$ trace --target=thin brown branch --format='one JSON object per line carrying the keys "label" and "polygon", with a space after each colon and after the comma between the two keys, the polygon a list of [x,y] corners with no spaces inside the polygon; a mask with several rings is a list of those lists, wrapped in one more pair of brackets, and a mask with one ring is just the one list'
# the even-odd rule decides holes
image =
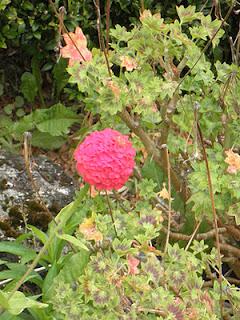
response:
{"label": "thin brown branch", "polygon": [[100,0],[93,0],[94,4],[96,8],[97,16],[97,26],[98,36],[99,44],[101,51],[103,51],[106,63],[107,68],[108,70],[109,76],[111,79],[112,74],[108,58],[107,54],[103,37],[101,27],[101,17],[100,4]]}
{"label": "thin brown branch", "polygon": [[143,13],[145,9],[144,3],[144,0],[140,0],[140,5],[141,9],[140,7],[141,13]]}
{"label": "thin brown branch", "polygon": [[194,239],[199,228],[201,223],[201,221],[199,221],[196,226],[188,242],[186,248],[185,246],[185,250],[186,252],[189,248],[193,240]]}
{"label": "thin brown branch", "polygon": [[32,186],[34,192],[38,202],[39,202],[47,214],[49,218],[50,222],[52,219],[56,223],[54,218],[52,214],[46,205],[39,192],[39,188],[35,181],[33,177],[31,162],[31,133],[27,132],[25,132],[24,137],[24,151],[23,149],[24,155],[24,159],[26,171]]}
{"label": "thin brown branch", "polygon": [[168,185],[168,197],[169,195],[168,202],[168,222],[167,233],[165,246],[164,253],[168,252],[167,251],[169,240],[171,224],[171,200],[172,202],[171,195],[171,168],[168,149],[166,146],[165,150],[167,162],[167,167]]}
{"label": "thin brown branch", "polygon": [[106,0],[106,52],[108,55],[109,45],[109,38],[110,22],[110,12],[111,4],[111,0]]}
{"label": "thin brown branch", "polygon": [[107,191],[105,191],[107,202],[109,208],[109,212],[111,217],[112,223],[116,236],[117,238],[118,236],[116,228],[115,221],[113,215],[112,209],[109,198]]}
{"label": "thin brown branch", "polygon": [[196,120],[199,135],[201,144],[202,145],[203,157],[205,162],[207,174],[208,185],[210,198],[211,202],[213,217],[213,223],[215,230],[216,239],[216,243],[218,259],[219,276],[220,296],[220,305],[221,315],[223,315],[223,309],[222,288],[222,282],[223,278],[222,273],[222,265],[220,247],[220,241],[218,229],[218,219],[216,210],[215,206],[214,195],[211,176],[208,160],[207,155],[205,148],[204,143],[202,132],[197,117],[197,111],[196,107],[194,112],[195,116],[195,122]]}
{"label": "thin brown branch", "polygon": [[[124,121],[131,131],[139,137],[145,147],[146,150],[148,154],[152,156],[154,161],[167,173],[167,167],[166,158],[162,157],[163,149],[162,152],[158,149],[149,136],[138,123],[134,121],[134,120],[126,109],[125,109],[120,113],[119,114],[120,118]],[[184,201],[186,201],[189,197],[189,191],[184,188],[182,188],[183,184],[181,179],[171,167],[170,171],[171,181],[177,193],[178,191]]]}
{"label": "thin brown branch", "polygon": [[240,257],[240,249],[237,248],[231,245],[227,244],[220,243],[220,249],[223,251],[230,253],[236,257],[236,256]]}
{"label": "thin brown branch", "polygon": [[[195,236],[195,239],[198,241],[202,240],[206,240],[214,237],[216,233],[215,229],[209,231],[204,233],[200,233]],[[170,231],[170,238],[172,239],[179,240],[188,241],[191,239],[192,235],[187,235],[180,233]],[[218,228],[218,233],[221,234],[226,233],[226,228],[222,227],[224,228]],[[163,226],[161,230],[165,233],[167,233],[167,229],[164,227]]]}

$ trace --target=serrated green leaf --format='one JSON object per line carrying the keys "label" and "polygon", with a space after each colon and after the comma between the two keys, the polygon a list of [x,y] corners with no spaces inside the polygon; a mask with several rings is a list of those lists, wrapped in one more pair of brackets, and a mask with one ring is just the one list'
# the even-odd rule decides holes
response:
{"label": "serrated green leaf", "polygon": [[177,13],[180,19],[181,23],[186,23],[191,22],[196,19],[200,19],[202,17],[202,13],[198,12],[199,13],[194,12],[196,11],[196,7],[194,6],[189,6],[185,8],[184,7],[182,4],[181,6],[177,7],[176,6]]}
{"label": "serrated green leaf", "polygon": [[70,109],[61,104],[57,104],[48,109],[37,110],[34,114],[34,121],[39,131],[48,133],[53,136],[60,136],[68,133],[69,128],[71,125],[79,120],[78,116]]}

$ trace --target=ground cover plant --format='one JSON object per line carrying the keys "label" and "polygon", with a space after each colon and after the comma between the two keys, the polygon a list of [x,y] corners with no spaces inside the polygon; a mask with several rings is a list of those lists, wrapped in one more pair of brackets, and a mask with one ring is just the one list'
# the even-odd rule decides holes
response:
{"label": "ground cover plant", "polygon": [[[220,19],[196,10],[196,6],[176,7],[178,18],[170,20],[142,7],[139,21],[131,28],[117,25],[109,30],[109,43],[105,41],[100,4],[96,1],[99,47],[89,50],[87,38],[79,25],[71,32],[63,29],[63,44],[60,50],[61,59],[58,63],[67,65],[68,81],[71,87],[67,92],[81,101],[81,116],[78,109],[66,107],[59,103],[47,108],[37,109],[9,126],[9,132],[18,142],[25,131],[31,131],[35,140],[37,132],[42,143],[49,142],[49,135],[53,137],[53,146],[59,138],[64,142],[73,124],[81,122],[81,129],[74,132],[75,150],[73,157],[80,177],[79,187],[74,201],[60,211],[50,224],[46,233],[28,224],[29,233],[24,233],[13,242],[1,241],[0,250],[19,257],[15,263],[1,259],[3,287],[0,293],[1,319],[169,319],[240,319],[239,267],[240,211],[239,99],[240,91],[239,74],[239,38],[233,39],[232,53],[233,64],[211,59],[207,56],[217,48],[224,34],[228,19],[236,3],[231,3],[226,16]],[[36,251],[29,245],[30,239],[35,246]]]}

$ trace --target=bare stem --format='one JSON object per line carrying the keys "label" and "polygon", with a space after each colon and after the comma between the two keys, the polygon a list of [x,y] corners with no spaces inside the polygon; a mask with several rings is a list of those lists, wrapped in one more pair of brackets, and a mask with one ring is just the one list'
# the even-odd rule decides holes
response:
{"label": "bare stem", "polygon": [[[200,240],[206,240],[215,237],[216,231],[215,229],[209,231],[204,233],[200,233],[195,236],[195,239],[199,241]],[[174,232],[170,231],[170,238],[177,240],[188,241],[192,238],[192,235],[187,235],[182,233]],[[224,227],[220,227],[222,228],[218,228],[219,235],[227,232],[227,229]],[[163,227],[160,229],[165,233],[167,233],[167,229]],[[240,255],[240,249],[238,249],[239,251],[239,257]],[[234,246],[233,248],[235,248]],[[221,245],[222,247],[222,244]]]}
{"label": "bare stem", "polygon": [[145,9],[144,2],[144,0],[140,0],[140,4],[141,10],[140,8],[141,12],[142,13],[143,13]]}
{"label": "bare stem", "polygon": [[201,222],[202,221],[199,221],[196,226],[188,242],[186,248],[185,246],[185,250],[186,252],[189,248],[198,230],[200,226]]}
{"label": "bare stem", "polygon": [[109,211],[111,218],[113,226],[116,236],[117,238],[118,236],[116,228],[114,219],[112,209],[110,203],[109,197],[107,191],[105,191],[107,201],[109,209]]}
{"label": "bare stem", "polygon": [[108,55],[109,45],[109,37],[110,21],[110,12],[111,4],[111,0],[106,0],[106,52]]}
{"label": "bare stem", "polygon": [[203,157],[205,162],[207,174],[209,193],[211,201],[211,202],[213,217],[213,222],[215,231],[216,241],[218,260],[219,275],[220,295],[220,306],[222,317],[223,315],[223,307],[222,288],[222,282],[223,278],[222,271],[222,263],[221,259],[220,242],[219,234],[218,229],[218,220],[215,206],[214,195],[213,189],[211,175],[208,160],[207,155],[204,144],[202,132],[199,123],[196,118],[198,130],[203,152]]}
{"label": "bare stem", "polygon": [[167,167],[168,185],[168,197],[169,195],[168,204],[168,222],[167,233],[165,247],[164,252],[166,254],[169,241],[170,232],[171,224],[171,200],[172,202],[171,195],[171,169],[169,155],[168,149],[167,147],[165,148],[167,163]]}
{"label": "bare stem", "polygon": [[98,36],[99,44],[101,51],[103,51],[106,63],[107,68],[108,70],[109,76],[111,79],[111,75],[112,75],[110,66],[109,62],[105,45],[102,33],[101,26],[101,17],[100,4],[100,0],[93,0],[94,3],[96,8],[97,16],[97,26]]}
{"label": "bare stem", "polygon": [[50,220],[54,220],[55,224],[56,222],[52,214],[46,205],[39,192],[39,188],[36,183],[33,177],[31,166],[31,133],[27,132],[25,132],[24,135],[24,155],[25,169],[26,167],[27,174],[31,182],[33,190],[35,194],[37,199],[47,214]]}

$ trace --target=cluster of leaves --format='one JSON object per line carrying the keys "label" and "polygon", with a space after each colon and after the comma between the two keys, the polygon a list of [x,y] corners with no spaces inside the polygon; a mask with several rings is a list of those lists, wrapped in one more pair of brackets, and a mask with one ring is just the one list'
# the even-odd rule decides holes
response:
{"label": "cluster of leaves", "polygon": [[[22,117],[17,121],[12,121],[7,115],[0,118],[0,127],[2,132],[0,135],[0,141],[7,149],[13,150],[17,145],[12,142],[23,142],[24,132],[31,132],[32,137],[31,141],[32,145],[48,149],[52,149],[59,148],[66,140],[71,125],[79,121],[79,116],[69,108],[68,108],[61,104],[57,104],[49,108],[43,109],[38,109]],[[10,104],[5,107],[5,111],[12,111],[14,105]]]}
{"label": "cluster of leaves", "polygon": [[[45,320],[56,319],[126,319],[220,319],[219,298],[220,293],[218,281],[214,282],[213,288],[204,289],[203,272],[207,273],[210,268],[216,268],[216,250],[208,251],[208,246],[201,242],[194,241],[189,251],[176,244],[169,246],[166,254],[151,245],[161,232],[163,220],[162,213],[155,205],[150,205],[149,201],[154,199],[155,193],[149,186],[147,194],[143,191],[146,181],[138,186],[139,199],[135,206],[131,207],[131,202],[127,199],[122,203],[112,202],[112,213],[114,217],[117,237],[114,230],[106,200],[101,194],[90,199],[85,186],[78,194],[76,200],[61,211],[56,218],[57,225],[51,222],[47,235],[33,226],[29,226],[30,233],[19,237],[14,243],[2,242],[0,246],[0,250],[20,256],[20,262],[12,263],[2,260],[1,263],[4,268],[0,273],[0,279],[12,278],[13,280],[6,284],[4,291],[0,291],[0,305],[2,309],[2,319],[16,320],[27,319]],[[25,278],[25,282],[35,284],[41,291],[41,302],[36,300],[37,296],[25,297],[23,293],[14,289],[19,280],[28,269],[28,263],[36,258],[36,252],[22,244],[30,237],[37,239],[46,247],[47,252],[41,256],[38,262],[48,273],[41,275],[35,270]],[[231,302],[235,320],[239,315],[239,292],[224,279],[224,289],[223,298]]]}

